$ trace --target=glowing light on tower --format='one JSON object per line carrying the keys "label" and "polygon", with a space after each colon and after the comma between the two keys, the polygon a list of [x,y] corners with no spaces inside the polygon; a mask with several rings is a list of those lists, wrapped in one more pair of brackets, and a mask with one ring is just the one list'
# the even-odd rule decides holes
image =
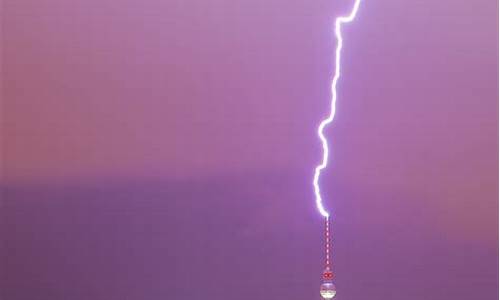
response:
{"label": "glowing light on tower", "polygon": [[331,123],[335,117],[337,94],[336,87],[341,74],[340,59],[343,42],[341,31],[342,24],[353,21],[357,13],[361,0],[355,0],[354,5],[349,15],[337,17],[335,21],[335,35],[337,44],[335,54],[335,70],[331,85],[331,100],[330,113],[327,118],[323,119],[318,128],[317,131],[318,136],[321,141],[323,150],[323,155],[321,163],[315,168],[313,183],[317,208],[322,216],[329,218],[329,213],[324,206],[319,185],[319,178],[322,170],[325,169],[328,163],[329,155],[329,151],[328,142],[323,133],[325,127]]}
{"label": "glowing light on tower", "polygon": [[319,212],[325,219],[325,253],[326,255],[325,268],[322,275],[322,283],[320,287],[320,294],[323,299],[331,299],[335,297],[336,293],[336,288],[333,282],[334,274],[332,271],[330,257],[330,233],[329,220],[330,214],[324,207],[319,184],[320,172],[327,167],[329,156],[329,150],[328,143],[323,132],[325,127],[333,121],[335,116],[337,95],[337,84],[341,74],[341,69],[340,65],[343,42],[341,28],[343,24],[353,21],[356,16],[361,0],[355,0],[354,5],[350,13],[346,16],[340,16],[335,19],[335,35],[337,44],[335,54],[335,70],[331,85],[331,102],[330,113],[327,118],[322,120],[317,130],[318,136],[321,141],[323,150],[323,155],[321,163],[315,169],[313,182],[316,204]]}

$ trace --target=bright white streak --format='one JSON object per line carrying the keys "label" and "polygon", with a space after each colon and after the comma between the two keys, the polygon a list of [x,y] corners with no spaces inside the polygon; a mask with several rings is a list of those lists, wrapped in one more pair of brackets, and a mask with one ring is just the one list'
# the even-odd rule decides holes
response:
{"label": "bright white streak", "polygon": [[333,121],[335,116],[337,92],[336,89],[337,83],[340,77],[340,57],[343,41],[341,31],[341,24],[353,21],[357,13],[361,0],[355,0],[354,5],[349,15],[337,17],[335,21],[335,34],[337,43],[335,55],[335,71],[331,86],[332,97],[331,100],[331,108],[329,116],[321,122],[318,128],[317,133],[321,141],[323,150],[323,155],[322,162],[315,169],[313,183],[317,207],[321,215],[328,219],[329,213],[324,207],[319,185],[319,178],[322,170],[325,169],[328,163],[329,151],[328,142],[323,133],[324,128]]}

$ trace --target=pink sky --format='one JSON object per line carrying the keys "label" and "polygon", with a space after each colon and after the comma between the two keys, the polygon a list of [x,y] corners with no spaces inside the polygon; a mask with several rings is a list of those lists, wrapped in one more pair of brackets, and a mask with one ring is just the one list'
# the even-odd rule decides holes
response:
{"label": "pink sky", "polygon": [[[348,10],[350,2],[227,1],[193,1],[185,3],[172,1],[116,1],[39,1],[8,1],[5,6],[4,91],[5,177],[7,181],[41,181],[77,178],[150,176],[187,177],[284,168],[302,170],[312,169],[321,156],[315,128],[328,109],[330,76],[333,68],[332,18]],[[344,74],[339,84],[338,114],[334,125],[327,130],[333,153],[333,163],[324,175],[362,185],[379,184],[418,190],[433,182],[442,182],[439,186],[429,185],[441,195],[436,203],[468,202],[484,189],[494,191],[496,187],[497,145],[497,21],[494,1],[459,2],[455,1],[423,1],[407,3],[388,1],[363,1],[357,21],[345,28]]]}
{"label": "pink sky", "polygon": [[[186,182],[255,174],[292,174],[304,207],[314,207],[309,181],[321,154],[315,128],[327,112],[334,58],[333,18],[350,9],[351,1],[229,0],[123,0],[5,0],[3,7],[3,130],[3,180],[6,185],[27,186],[42,184],[54,186],[66,183],[143,180],[154,178]],[[417,206],[424,216],[415,222],[425,227],[424,231],[441,233],[455,242],[492,249],[497,247],[498,175],[498,2],[490,0],[462,1],[450,0],[436,1],[364,0],[361,5],[357,20],[344,28],[345,39],[336,120],[326,131],[332,150],[332,163],[321,178],[329,206],[351,208],[345,218],[361,218],[364,225],[375,223],[388,230],[405,217],[412,218],[412,207]],[[274,201],[259,216],[270,223],[288,220],[280,211],[288,201],[271,197]],[[373,201],[364,195],[356,202],[348,197],[347,187],[380,193]],[[404,196],[400,199],[384,199],[389,191]],[[274,188],[271,181],[263,189],[264,195]],[[238,186],[240,193],[253,187]]]}

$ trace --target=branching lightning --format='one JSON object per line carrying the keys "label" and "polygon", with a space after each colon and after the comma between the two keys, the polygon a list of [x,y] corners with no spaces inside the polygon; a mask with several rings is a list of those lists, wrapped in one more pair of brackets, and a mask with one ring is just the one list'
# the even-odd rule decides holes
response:
{"label": "branching lightning", "polygon": [[342,24],[352,22],[356,16],[361,0],[355,0],[354,5],[349,15],[337,17],[335,21],[335,33],[337,45],[335,53],[335,70],[331,85],[331,104],[330,113],[327,118],[323,119],[318,128],[317,131],[318,136],[322,143],[323,153],[322,161],[315,169],[313,183],[317,208],[322,216],[328,219],[330,214],[324,207],[319,185],[319,180],[321,172],[328,165],[329,151],[328,142],[323,133],[324,128],[334,120],[336,107],[337,93],[336,89],[338,80],[339,80],[341,72],[340,63],[340,57],[343,41],[341,31]]}

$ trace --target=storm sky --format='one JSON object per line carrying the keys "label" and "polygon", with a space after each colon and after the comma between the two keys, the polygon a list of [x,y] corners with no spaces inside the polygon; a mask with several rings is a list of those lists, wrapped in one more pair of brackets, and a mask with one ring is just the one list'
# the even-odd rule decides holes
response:
{"label": "storm sky", "polygon": [[[2,208],[5,268],[1,268],[4,299],[90,300],[139,299],[318,299],[322,257],[322,220],[315,207],[311,178],[322,154],[315,128],[328,112],[335,43],[333,32],[334,17],[350,12],[352,1],[342,0],[122,0],[4,0],[2,12]],[[320,177],[327,207],[333,212],[334,260],[339,300],[384,299],[497,299],[498,281],[498,2],[491,0],[464,1],[450,0],[436,1],[362,0],[356,21],[343,27],[344,43],[335,122],[325,132],[330,142],[332,162]]]}

